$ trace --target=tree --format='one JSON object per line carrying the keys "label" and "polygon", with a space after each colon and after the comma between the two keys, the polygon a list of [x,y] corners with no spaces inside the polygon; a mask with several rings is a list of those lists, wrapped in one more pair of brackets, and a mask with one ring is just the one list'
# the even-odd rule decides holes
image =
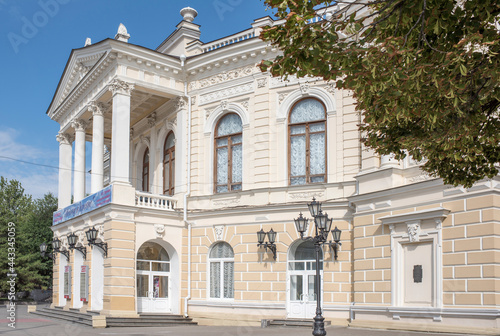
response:
{"label": "tree", "polygon": [[[29,211],[31,204],[31,197],[24,194],[24,190],[19,182],[15,180],[8,180],[0,176],[0,278],[5,279],[9,279],[6,274],[16,274],[18,270],[18,260],[19,254],[22,250],[19,244],[19,225]],[[0,282],[0,290],[3,292],[9,292],[10,288],[10,284],[6,281]],[[16,290],[19,291],[19,285],[16,279]]]}
{"label": "tree", "polygon": [[[446,184],[470,186],[475,182],[486,177],[492,178],[497,175],[500,158],[500,120],[499,116],[500,96],[499,80],[500,74],[500,3],[495,0],[386,0],[360,1],[264,0],[268,6],[277,10],[276,16],[284,20],[283,24],[267,27],[261,34],[262,39],[278,47],[284,53],[273,60],[260,63],[261,71],[270,71],[273,76],[313,76],[336,82],[337,87],[352,90],[362,117],[360,128],[363,143],[380,154],[394,154],[397,160],[409,155],[418,161],[425,161],[422,168],[432,176],[442,177]],[[335,10],[318,21],[312,19],[325,12],[324,6],[336,5]]]}
{"label": "tree", "polygon": [[37,199],[33,202],[29,212],[23,219],[19,227],[19,238],[22,249],[22,253],[19,257],[19,263],[18,270],[20,287],[24,290],[30,290],[36,288],[47,288],[52,286],[52,279],[53,263],[50,258],[42,258],[40,254],[39,246],[44,242],[48,244],[48,249],[50,249],[53,233],[51,229],[53,217],[53,212],[57,210],[57,198],[48,192],[43,198]]}
{"label": "tree", "polygon": [[[57,209],[57,199],[51,194],[46,194],[43,198],[33,201],[31,196],[25,194],[20,182],[0,177],[0,278],[7,279],[7,274],[17,274],[15,283],[16,291],[29,291],[35,288],[46,288],[51,286],[52,278],[52,260],[40,256],[39,246],[43,242],[50,243],[53,234],[51,229],[53,212]],[[5,281],[0,284],[0,290],[6,292],[10,291],[10,284]],[[8,251],[9,247],[16,249]]]}

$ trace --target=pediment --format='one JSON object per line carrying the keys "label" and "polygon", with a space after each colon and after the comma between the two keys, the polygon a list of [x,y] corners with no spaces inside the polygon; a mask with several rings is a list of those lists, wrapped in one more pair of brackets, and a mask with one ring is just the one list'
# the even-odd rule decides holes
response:
{"label": "pediment", "polygon": [[51,117],[51,111],[54,111],[71,93],[75,88],[86,76],[90,71],[107,53],[107,51],[111,50],[111,46],[107,43],[103,43],[105,40],[93,45],[89,45],[83,48],[72,50],[57,88],[50,106],[47,112]]}

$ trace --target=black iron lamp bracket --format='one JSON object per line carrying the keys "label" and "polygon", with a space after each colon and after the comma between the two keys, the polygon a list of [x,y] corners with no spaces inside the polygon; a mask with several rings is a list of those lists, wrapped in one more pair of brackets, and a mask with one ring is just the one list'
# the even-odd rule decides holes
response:
{"label": "black iron lamp bracket", "polygon": [[50,253],[42,252],[40,253],[43,259],[44,258],[46,257],[52,259],[54,262],[55,260],[55,255],[54,253]]}
{"label": "black iron lamp bracket", "polygon": [[73,249],[77,250],[83,254],[83,259],[86,260],[86,255],[87,255],[86,251],[87,252],[85,247],[81,246],[75,246]]}
{"label": "black iron lamp bracket", "polygon": [[105,258],[106,256],[107,258],[108,248],[108,244],[105,242],[93,242],[92,245],[94,245],[98,247],[102,250],[103,250]]}
{"label": "black iron lamp bracket", "polygon": [[67,260],[71,259],[69,257],[69,251],[67,250],[56,250],[58,251],[54,251],[57,252],[65,256]]}
{"label": "black iron lamp bracket", "polygon": [[331,251],[332,249],[334,253],[334,259],[337,260],[338,258],[338,254],[339,246],[343,245],[342,244],[341,242],[337,242],[331,241],[327,243],[329,246]]}
{"label": "black iron lamp bracket", "polygon": [[266,242],[264,243],[260,243],[256,245],[259,247],[264,247],[267,253],[268,248],[273,254],[273,259],[276,260],[277,256],[277,248],[275,244],[276,243],[270,243]]}

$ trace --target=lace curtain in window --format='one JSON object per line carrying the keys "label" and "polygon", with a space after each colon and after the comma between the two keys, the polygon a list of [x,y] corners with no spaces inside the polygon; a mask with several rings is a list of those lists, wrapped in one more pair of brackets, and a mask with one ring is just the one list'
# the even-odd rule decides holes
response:
{"label": "lace curtain in window", "polygon": [[296,185],[314,183],[325,182],[326,170],[326,115],[324,106],[320,101],[310,98],[299,101],[293,108],[290,114],[290,124],[289,128],[290,132],[290,153],[289,158],[290,162],[290,185]]}
{"label": "lace curtain in window", "polygon": [[209,254],[210,270],[210,298],[234,298],[234,261],[232,260],[234,257],[234,253],[230,245],[224,242],[220,242],[213,246]]}
{"label": "lace curtain in window", "polygon": [[216,183],[215,191],[218,193],[227,192],[233,190],[241,190],[242,182],[242,124],[241,119],[237,114],[231,113],[223,117],[218,123],[215,136],[216,175],[215,179]]}

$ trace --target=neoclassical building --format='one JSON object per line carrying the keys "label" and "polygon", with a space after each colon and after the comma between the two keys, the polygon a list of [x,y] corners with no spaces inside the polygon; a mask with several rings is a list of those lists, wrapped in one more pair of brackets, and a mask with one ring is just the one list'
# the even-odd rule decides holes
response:
{"label": "neoclassical building", "polygon": [[[62,243],[54,262],[53,306],[100,312],[102,316],[136,317],[143,313],[183,314],[194,318],[200,324],[235,324],[260,325],[262,319],[304,319],[313,317],[317,298],[314,288],[314,249],[310,242],[301,240],[293,221],[301,213],[310,218],[307,203],[315,198],[342,233],[338,260],[327,244],[322,251],[321,293],[324,315],[331,323],[367,327],[464,332],[491,334],[499,333],[500,275],[500,179],[484,180],[469,189],[448,186],[422,172],[418,162],[381,157],[361,146],[359,128],[360,114],[356,112],[352,93],[316,78],[280,80],[260,71],[257,65],[263,59],[272,59],[280,52],[257,38],[264,25],[280,24],[269,17],[256,19],[248,30],[208,43],[200,42],[200,26],[193,22],[197,11],[186,7],[181,12],[182,20],[171,34],[154,50],[127,42],[130,36],[122,24],[116,36],[72,51],[48,111],[48,116],[59,123],[59,209],[54,215],[53,236]],[[276,253],[257,245],[257,230],[276,231]],[[86,142],[91,142],[91,174],[86,174]],[[97,229],[97,245],[88,245],[86,231]],[[314,225],[310,222],[307,234],[313,234]],[[89,176],[91,189],[84,189]],[[75,245],[67,238],[77,236]]]}

